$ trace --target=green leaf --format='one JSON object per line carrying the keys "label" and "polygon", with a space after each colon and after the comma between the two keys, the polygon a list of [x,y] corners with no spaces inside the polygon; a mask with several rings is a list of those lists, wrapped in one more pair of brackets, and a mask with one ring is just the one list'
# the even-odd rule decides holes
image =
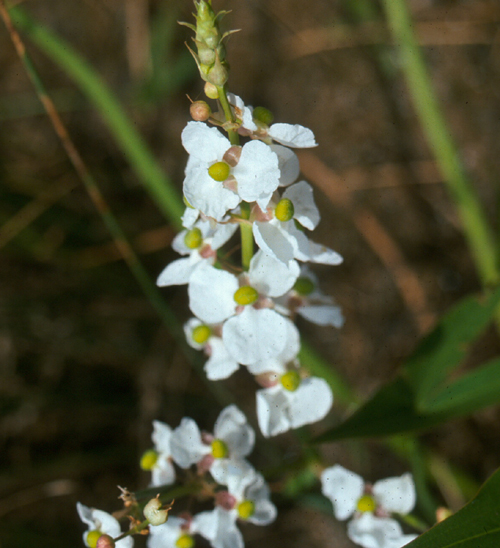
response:
{"label": "green leaf", "polygon": [[440,386],[445,380],[448,373],[461,364],[470,346],[481,334],[490,322],[500,300],[500,288],[486,297],[470,296],[464,299],[443,316],[435,328],[421,342],[414,353],[403,366],[402,375],[406,377],[410,385],[414,388],[416,405],[422,411],[428,410],[430,405],[440,390]]}
{"label": "green leaf", "polygon": [[436,525],[428,531],[406,546],[410,548],[498,548],[500,544],[500,470],[497,470],[485,483],[475,498],[458,512],[442,522]]}
{"label": "green leaf", "polygon": [[494,404],[500,401],[500,359],[497,358],[475,369],[449,385],[444,389],[430,402],[428,407],[433,413],[440,412],[464,414],[469,413],[483,407]]}

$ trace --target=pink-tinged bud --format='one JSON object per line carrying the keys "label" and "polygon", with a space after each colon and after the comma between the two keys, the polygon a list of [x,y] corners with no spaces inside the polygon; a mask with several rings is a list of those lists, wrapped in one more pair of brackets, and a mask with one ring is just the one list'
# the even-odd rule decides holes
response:
{"label": "pink-tinged bud", "polygon": [[215,505],[219,506],[228,511],[233,509],[236,505],[237,499],[227,491],[218,491],[215,496]]}
{"label": "pink-tinged bud", "polygon": [[190,109],[190,114],[194,121],[204,121],[208,120],[211,114],[211,109],[209,105],[204,101],[196,101],[191,104]]}
{"label": "pink-tinged bud", "polygon": [[97,541],[96,548],[115,548],[115,542],[113,538],[106,534],[102,534]]}
{"label": "pink-tinged bud", "polygon": [[237,165],[241,156],[242,150],[242,146],[238,146],[234,145],[236,146],[231,146],[225,153],[223,157],[223,159],[229,166],[234,167]]}

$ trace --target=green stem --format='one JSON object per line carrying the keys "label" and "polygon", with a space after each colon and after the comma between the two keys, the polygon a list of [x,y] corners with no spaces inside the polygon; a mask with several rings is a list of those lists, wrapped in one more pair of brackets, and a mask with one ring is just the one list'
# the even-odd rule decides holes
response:
{"label": "green stem", "polygon": [[486,221],[486,217],[472,185],[466,175],[455,144],[451,136],[432,86],[431,80],[421,51],[413,31],[411,17],[406,0],[383,0],[387,19],[398,48],[402,67],[410,93],[424,132],[445,182],[458,210],[466,237],[483,285],[496,285],[500,280],[500,274],[497,262],[496,246],[493,234]]}
{"label": "green stem", "polygon": [[[219,100],[223,110],[226,120],[227,121],[233,123],[235,122],[234,116],[227,97],[227,91],[225,86],[217,86],[217,90],[219,95]],[[232,145],[239,145],[239,136],[237,132],[231,129],[227,129],[229,139]]]}
{"label": "green stem", "polygon": [[91,66],[66,42],[31,18],[20,7],[10,9],[11,16],[16,26],[24,31],[35,44],[54,62],[62,68],[97,109],[139,178],[149,192],[164,215],[175,228],[181,229],[180,217],[185,210],[177,190],[160,166],[142,137],[128,117],[117,98]]}
{"label": "green stem", "polygon": [[[252,225],[247,223],[240,223],[241,239],[241,247],[242,265],[244,270],[248,271],[249,269],[254,250],[254,242],[253,238]],[[240,205],[242,218],[248,220],[250,215],[250,208],[249,204],[242,201]]]}

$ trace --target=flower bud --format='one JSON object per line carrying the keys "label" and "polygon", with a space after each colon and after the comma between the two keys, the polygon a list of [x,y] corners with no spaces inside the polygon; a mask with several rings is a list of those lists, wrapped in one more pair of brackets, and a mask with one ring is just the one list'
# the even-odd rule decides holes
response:
{"label": "flower bud", "polygon": [[210,82],[206,82],[204,88],[204,92],[207,97],[211,99],[218,99],[219,97],[218,91],[216,86]]}
{"label": "flower bud", "polygon": [[152,449],[145,452],[142,456],[140,461],[140,465],[141,469],[147,471],[151,471],[155,465],[158,459],[158,453]]}
{"label": "flower bud", "polygon": [[196,101],[191,104],[190,109],[190,113],[193,120],[198,121],[204,121],[208,120],[211,114],[211,109],[209,105],[204,101]]}
{"label": "flower bud", "polygon": [[250,305],[257,301],[258,297],[258,293],[253,287],[249,286],[242,286],[236,291],[234,295],[234,299],[238,305]]}
{"label": "flower bud", "polygon": [[144,515],[151,525],[156,526],[161,525],[168,520],[168,509],[161,509],[162,504],[158,497],[157,497],[150,500],[145,506],[143,511]]}
{"label": "flower bud", "polygon": [[254,107],[253,114],[253,118],[257,121],[269,126],[273,122],[274,116],[271,111],[264,107]]}
{"label": "flower bud", "polygon": [[294,214],[294,206],[292,201],[288,198],[284,198],[280,200],[275,209],[275,217],[279,220],[283,222],[289,221],[293,218]]}
{"label": "flower bud", "polygon": [[245,500],[241,502],[240,502],[237,507],[238,514],[240,518],[246,520],[254,514],[255,510],[255,505],[253,501],[249,500]]}
{"label": "flower bud", "polygon": [[438,507],[436,511],[436,519],[437,523],[439,523],[443,521],[452,515],[453,513],[451,510],[445,507]]}
{"label": "flower bud", "polygon": [[301,381],[299,373],[293,370],[288,372],[281,376],[280,381],[283,387],[287,390],[292,392],[296,390],[299,386]]}
{"label": "flower bud", "polygon": [[309,278],[305,276],[300,276],[296,281],[293,288],[300,296],[307,296],[311,294],[314,290],[315,286],[314,282]]}
{"label": "flower bud", "polygon": [[115,543],[114,539],[110,536],[106,534],[102,535],[101,535],[97,541],[96,548],[115,548]]}
{"label": "flower bud", "polygon": [[227,457],[228,453],[228,449],[227,445],[223,440],[217,439],[211,443],[212,452],[212,456],[215,458],[223,458]]}

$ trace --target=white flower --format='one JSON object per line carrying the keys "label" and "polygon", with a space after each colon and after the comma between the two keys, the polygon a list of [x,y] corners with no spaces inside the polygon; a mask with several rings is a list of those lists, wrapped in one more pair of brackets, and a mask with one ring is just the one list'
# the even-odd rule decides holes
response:
{"label": "white flower", "polygon": [[333,394],[327,382],[323,378],[313,377],[301,379],[298,372],[293,369],[288,371],[286,364],[288,356],[284,353],[281,359],[263,361],[258,364],[258,368],[248,367],[253,374],[262,374],[266,371],[273,383],[271,387],[258,390],[256,394],[257,406],[257,416],[260,429],[265,437],[274,436],[292,429],[319,421],[327,415],[333,403]]}
{"label": "white flower", "polygon": [[203,349],[209,357],[204,367],[208,380],[218,380],[227,378],[239,368],[239,364],[228,352],[221,337],[221,325],[207,325],[196,318],[191,318],[184,326],[184,330],[188,344],[198,350]]}
{"label": "white flower", "polygon": [[400,525],[395,519],[376,517],[370,511],[362,514],[359,518],[352,519],[348,524],[347,531],[349,538],[355,543],[365,548],[401,548],[416,538],[418,535],[404,535]]}
{"label": "white flower", "polygon": [[157,285],[161,287],[173,285],[180,285],[188,283],[191,276],[195,269],[204,264],[214,264],[216,259],[216,251],[227,242],[238,228],[237,224],[218,224],[214,226],[208,221],[204,220],[198,220],[190,230],[184,230],[177,234],[172,243],[172,247],[181,255],[189,255],[189,257],[176,260],[171,263],[162,271],[157,280]]}
{"label": "white flower", "polygon": [[224,484],[228,473],[233,467],[243,468],[247,470],[252,470],[251,466],[242,459],[252,451],[255,440],[255,432],[248,423],[244,414],[234,405],[230,405],[221,412],[215,423],[213,436],[202,435],[195,421],[189,418],[183,418],[179,427],[174,430],[171,441],[172,456],[177,464],[183,468],[187,468],[194,464],[198,464],[202,471],[209,470],[212,475],[217,482]]}
{"label": "white flower", "polygon": [[340,329],[344,324],[344,319],[341,308],[334,304],[334,300],[331,296],[323,294],[319,289],[318,279],[312,271],[304,264],[301,268],[301,273],[294,286],[290,292],[277,300],[276,305],[277,310],[283,313],[291,313],[292,317],[296,313],[315,324],[323,326],[332,326]]}
{"label": "white flower", "polygon": [[156,462],[152,465],[151,472],[152,473],[151,486],[169,485],[175,482],[175,470],[172,463],[170,443],[171,441],[172,429],[166,423],[154,420],[153,426],[152,440],[154,444],[154,449],[157,455]]}
{"label": "white flower", "polygon": [[[273,304],[271,297],[277,297],[287,292],[294,284],[300,270],[295,260],[285,264],[259,252],[252,259],[248,273],[238,278],[228,272],[205,266],[198,268],[191,276],[188,289],[190,310],[205,323],[213,324],[225,321],[222,330],[222,339],[225,347],[231,356],[239,363],[246,365],[268,358],[272,358],[281,352],[290,335],[290,321],[270,308]],[[246,289],[251,293],[252,297],[248,302],[241,300],[237,293]]]}
{"label": "white flower", "polygon": [[[115,538],[121,535],[121,529],[118,521],[112,516],[104,511],[88,507],[78,502],[77,505],[77,510],[81,520],[88,526],[88,530],[83,535],[83,541],[87,547],[94,546],[98,539],[103,533]],[[134,543],[132,536],[128,536],[116,543],[116,548],[132,548]]]}
{"label": "white flower", "polygon": [[334,507],[334,512],[337,519],[342,520],[347,519],[357,511],[361,512],[390,513],[408,514],[413,509],[416,500],[415,487],[411,474],[407,473],[399,477],[395,477],[377,481],[372,487],[368,486],[360,476],[339,465],[335,465],[324,470],[321,477],[323,494],[331,500]]}
{"label": "white flower", "polygon": [[153,527],[150,527],[147,544],[148,548],[191,548],[194,544],[193,535],[199,532],[199,524],[204,521],[202,517],[198,514],[187,519],[173,516],[169,516],[168,521],[161,525]]}
{"label": "white flower", "polygon": [[191,205],[210,217],[221,220],[227,210],[233,209],[243,200],[249,202],[257,202],[261,208],[265,208],[280,181],[280,174],[277,155],[269,146],[259,141],[251,141],[242,146],[239,159],[236,165],[232,167],[225,161],[227,172],[220,181],[214,179],[208,170],[215,164],[224,162],[224,155],[231,147],[231,143],[216,128],[212,128],[201,122],[189,122],[181,134],[184,147],[190,154],[184,182],[184,194]]}
{"label": "white flower", "polygon": [[298,157],[293,151],[286,147],[275,144],[270,145],[270,148],[276,153],[278,157],[280,173],[280,180],[279,187],[285,187],[290,185],[296,181],[300,172],[300,166]]}
{"label": "white flower", "polygon": [[240,97],[232,93],[228,93],[228,99],[230,103],[233,107],[233,110],[236,116],[241,122],[241,127],[251,132],[257,131],[258,128],[253,119],[253,108],[250,106],[246,106],[243,101]]}
{"label": "white flower", "polygon": [[243,548],[243,539],[236,525],[237,520],[247,521],[256,525],[266,525],[275,520],[277,513],[276,507],[269,499],[269,488],[261,475],[253,470],[247,474],[231,473],[228,477],[228,492],[218,492],[216,496],[217,506],[213,511],[204,513],[199,523],[199,533],[208,540],[214,548]]}

